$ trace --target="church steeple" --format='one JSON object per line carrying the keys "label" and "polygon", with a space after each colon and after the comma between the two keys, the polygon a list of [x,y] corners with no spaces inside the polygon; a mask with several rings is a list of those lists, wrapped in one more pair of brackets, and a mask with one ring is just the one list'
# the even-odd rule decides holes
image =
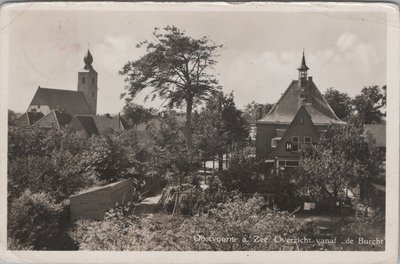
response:
{"label": "church steeple", "polygon": [[297,69],[299,72],[299,83],[300,87],[304,87],[306,85],[307,77],[307,72],[309,68],[307,67],[304,53],[304,49],[301,63],[300,67]]}
{"label": "church steeple", "polygon": [[98,75],[92,66],[93,58],[89,50],[88,49],[83,59],[85,64],[84,68],[78,73],[78,91],[81,91],[84,95],[87,102],[91,111],[92,115],[96,115],[97,111],[97,83]]}
{"label": "church steeple", "polygon": [[85,64],[84,69],[87,70],[93,70],[92,64],[93,60],[93,58],[88,48],[87,52],[84,57],[84,62]]}

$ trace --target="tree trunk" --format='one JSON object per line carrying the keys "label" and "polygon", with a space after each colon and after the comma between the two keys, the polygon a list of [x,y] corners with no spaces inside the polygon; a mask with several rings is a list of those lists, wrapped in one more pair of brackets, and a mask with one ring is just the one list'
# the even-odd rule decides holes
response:
{"label": "tree trunk", "polygon": [[185,132],[186,146],[189,151],[193,149],[192,134],[192,127],[191,123],[192,119],[192,110],[193,106],[192,99],[187,99],[186,115]]}
{"label": "tree trunk", "polygon": [[222,171],[223,169],[223,154],[218,154],[219,167],[219,171]]}
{"label": "tree trunk", "polygon": [[204,161],[204,184],[207,184],[207,180],[206,165],[206,161]]}

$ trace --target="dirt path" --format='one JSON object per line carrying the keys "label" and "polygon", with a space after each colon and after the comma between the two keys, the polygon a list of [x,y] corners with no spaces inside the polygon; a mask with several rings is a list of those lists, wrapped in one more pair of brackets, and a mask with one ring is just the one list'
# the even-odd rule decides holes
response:
{"label": "dirt path", "polygon": [[161,197],[162,192],[162,188],[161,190],[157,191],[154,195],[146,198],[135,208],[134,214],[138,216],[141,216],[146,214],[150,214],[156,212],[157,208],[157,205]]}

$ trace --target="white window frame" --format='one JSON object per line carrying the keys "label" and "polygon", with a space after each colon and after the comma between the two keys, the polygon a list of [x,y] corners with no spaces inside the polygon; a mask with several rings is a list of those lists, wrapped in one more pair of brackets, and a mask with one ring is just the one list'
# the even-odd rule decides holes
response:
{"label": "white window frame", "polygon": [[278,145],[281,139],[281,137],[275,137],[271,139],[271,148],[277,148]]}
{"label": "white window frame", "polygon": [[[300,148],[300,140],[299,136],[292,136],[292,142],[291,140],[292,144],[292,150],[290,151],[298,152]],[[294,150],[294,146],[297,145],[297,150]],[[297,141],[294,141],[294,138],[297,138]]]}
{"label": "white window frame", "polygon": [[[310,136],[304,136],[304,144],[312,144],[312,137]],[[306,138],[310,139],[309,140],[309,142],[306,142]]]}

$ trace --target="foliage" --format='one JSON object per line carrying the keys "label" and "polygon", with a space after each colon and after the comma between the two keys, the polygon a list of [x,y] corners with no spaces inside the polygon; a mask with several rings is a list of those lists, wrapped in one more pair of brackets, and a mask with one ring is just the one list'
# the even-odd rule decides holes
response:
{"label": "foliage", "polygon": [[66,151],[73,155],[80,153],[86,146],[86,139],[71,131],[69,127],[58,130],[43,130],[31,127],[27,128],[21,127],[9,127],[8,138],[8,160],[13,160],[19,157],[36,156],[40,157],[47,156],[52,156],[53,151]]}
{"label": "foliage", "polygon": [[269,103],[263,104],[255,103],[257,102],[253,101],[252,102],[246,105],[244,110],[243,112],[243,116],[249,124],[254,123],[259,119],[260,119],[260,113],[262,117],[269,113],[269,112],[272,108],[275,105]]}
{"label": "foliage", "polygon": [[279,210],[283,210],[292,211],[296,209],[303,201],[299,195],[298,188],[299,188],[293,180],[297,174],[297,170],[291,170],[292,168],[285,168],[285,170],[280,172],[278,176],[272,177],[270,184],[270,189],[273,194],[274,192],[274,202]]}
{"label": "foliage", "polygon": [[[287,212],[277,212],[265,208],[263,199],[259,195],[247,200],[236,196],[224,204],[220,204],[217,208],[212,209],[206,214],[201,214],[190,218],[174,217],[163,215],[150,215],[142,219],[126,216],[121,218],[122,212],[110,219],[106,219],[100,222],[88,221],[77,221],[71,235],[80,246],[80,250],[202,250],[277,250],[282,249],[282,244],[273,243],[274,236],[288,237],[295,236],[298,232],[299,225]],[[234,237],[239,240],[234,243],[220,243],[216,241],[195,241],[199,236],[219,238],[226,238]],[[255,242],[256,235],[267,239],[261,243]]]}
{"label": "foliage", "polygon": [[366,87],[362,89],[361,94],[355,96],[352,102],[356,111],[356,115],[360,122],[364,124],[378,124],[382,122],[382,120],[386,115],[385,109],[386,107],[386,85],[381,88],[378,86],[369,86],[371,87]]}
{"label": "foliage", "polygon": [[164,211],[170,213],[174,213],[184,215],[192,215],[198,212],[201,208],[203,204],[203,194],[202,189],[198,186],[190,184],[183,184],[179,186],[169,186],[164,189],[161,197],[159,203],[163,207]]}
{"label": "foliage", "polygon": [[221,171],[218,175],[221,181],[223,186],[229,191],[238,191],[244,193],[265,192],[265,182],[263,178],[259,173],[260,165],[255,157],[248,152],[239,149],[235,149],[231,154],[229,164],[227,170]]}
{"label": "foliage", "polygon": [[342,120],[348,120],[348,119],[352,114],[352,109],[353,105],[352,104],[352,100],[348,95],[347,93],[342,93],[337,90],[333,88],[328,88],[325,92],[323,96],[336,115]]}
{"label": "foliage", "polygon": [[120,179],[124,179],[129,177],[133,177],[140,182],[141,162],[137,158],[137,154],[140,152],[136,142],[129,142],[125,141],[127,132],[120,132],[122,133],[117,133],[105,135],[101,135],[91,138],[88,149],[83,156],[83,165],[86,173],[93,174],[101,181],[108,183],[114,182]]}
{"label": "foliage", "polygon": [[384,158],[382,153],[378,155],[379,151],[374,147],[368,144],[364,136],[363,127],[352,124],[330,127],[321,141],[318,146],[309,146],[303,149],[300,161],[300,166],[301,172],[296,184],[304,194],[315,198],[329,197],[335,200],[345,189],[355,187],[358,183],[362,187],[371,183],[377,176]]}
{"label": "foliage", "polygon": [[123,109],[123,115],[130,125],[133,126],[137,125],[138,123],[145,122],[149,121],[153,116],[155,113],[155,109],[152,108],[148,109],[140,105],[131,102],[127,102]]}
{"label": "foliage", "polygon": [[[216,208],[211,209],[207,214],[203,214],[186,220],[182,225],[180,229],[180,234],[185,234],[186,250],[220,250],[224,251],[247,250],[278,250],[282,248],[282,245],[274,242],[273,239],[275,236],[288,237],[294,236],[299,230],[299,226],[289,214],[285,212],[277,212],[266,208],[264,200],[261,196],[255,196],[247,200],[239,196],[235,196],[230,200]],[[216,238],[237,238],[237,242],[228,242],[222,243],[214,239]],[[205,237],[205,241],[196,241],[194,237]],[[257,242],[257,238],[265,238],[264,242]]]}
{"label": "foliage", "polygon": [[185,139],[181,122],[170,116],[166,116],[159,130],[148,130],[151,140],[147,148],[149,153],[155,161],[153,167],[158,171],[160,175],[164,175],[169,182],[175,184],[180,184],[195,177],[194,171],[200,167],[200,158],[197,151],[189,150],[185,147]]}
{"label": "foliage", "polygon": [[235,106],[233,93],[225,95],[221,92],[215,97],[207,102],[206,106],[198,114],[194,115],[194,136],[197,148],[200,150],[204,160],[214,159],[217,154],[220,158],[234,146],[240,145],[243,146],[248,138],[249,134],[248,128],[248,124],[242,115],[242,112]]}
{"label": "foliage", "polygon": [[26,250],[36,249],[47,249],[52,248],[60,233],[60,223],[62,211],[62,205],[56,204],[50,195],[42,192],[36,193],[27,190],[17,199],[13,201],[8,213],[8,236],[14,241],[8,245],[21,249],[22,248]]}
{"label": "foliage", "polygon": [[86,145],[86,140],[78,136],[67,129],[46,131],[37,129],[14,127],[10,127],[8,138],[9,142],[8,155],[8,191],[9,203],[13,199],[18,198],[26,189],[30,189],[34,193],[41,192],[45,192],[58,202],[64,199],[80,189],[90,185],[93,181],[89,178],[83,176],[80,172],[81,153]]}
{"label": "foliage", "polygon": [[144,41],[137,45],[138,48],[145,47],[147,53],[139,59],[127,62],[119,73],[126,77],[125,80],[127,93],[122,94],[121,97],[125,97],[128,102],[144,89],[149,87],[153,90],[145,97],[147,98],[151,97],[152,100],[158,97],[167,102],[170,108],[176,107],[180,108],[186,105],[186,125],[185,132],[187,148],[192,149],[191,117],[193,108],[212,95],[220,88],[216,79],[211,71],[216,63],[217,50],[223,46],[216,45],[207,37],[196,39],[186,35],[185,32],[180,30],[174,26],[167,26],[162,31],[157,28],[154,30],[153,35],[155,42]]}
{"label": "foliage", "polygon": [[121,208],[108,213],[109,216],[102,221],[79,220],[75,223],[75,227],[69,234],[79,245],[79,250],[110,250],[115,251],[130,250],[179,250],[178,244],[180,239],[176,235],[183,218],[164,215],[150,215],[144,218],[138,218],[132,215],[126,215],[123,209]]}
{"label": "foliage", "polygon": [[79,159],[66,152],[57,151],[52,157],[43,157],[31,156],[20,158],[8,162],[8,194],[9,202],[14,199],[20,196],[26,189],[30,189],[34,193],[45,192],[58,202],[62,201],[77,191],[90,185],[93,183],[93,180],[80,174]]}

